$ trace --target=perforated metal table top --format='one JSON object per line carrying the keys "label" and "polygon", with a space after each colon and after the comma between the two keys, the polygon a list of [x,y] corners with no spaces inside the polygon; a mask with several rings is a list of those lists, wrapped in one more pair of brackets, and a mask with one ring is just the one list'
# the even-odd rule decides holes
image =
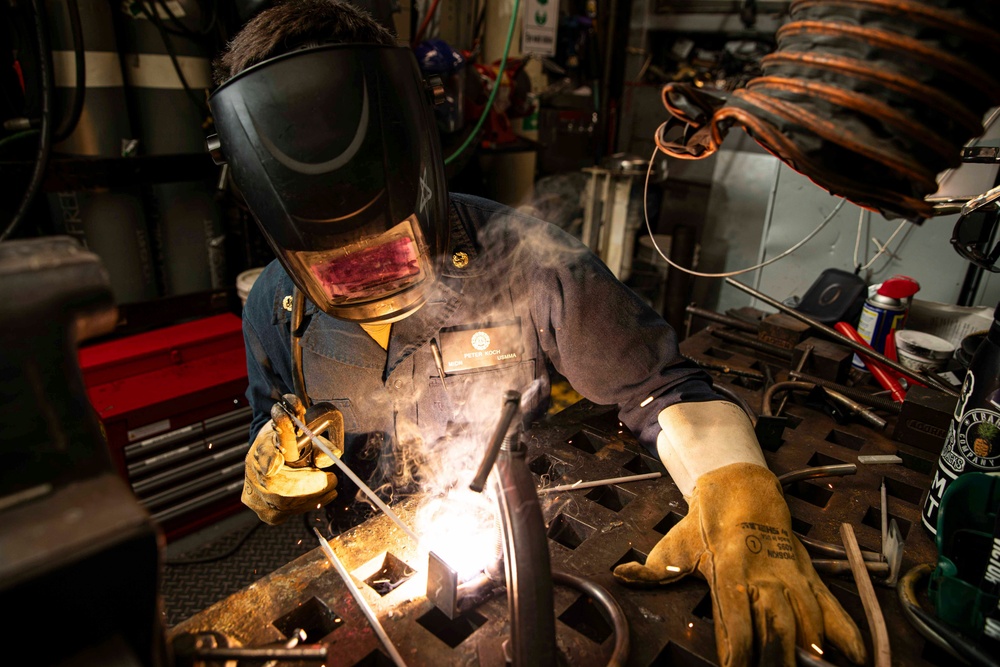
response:
{"label": "perforated metal table top", "polygon": [[[656,542],[686,513],[686,504],[671,480],[664,479],[553,494],[545,512],[553,567],[580,574],[605,587],[621,604],[629,621],[632,644],[628,665],[713,665],[717,659],[707,584],[693,578],[656,590],[637,590],[619,585],[610,573],[618,563],[644,559]],[[824,414],[790,402],[791,427],[785,429],[782,445],[764,454],[776,474],[811,466],[856,462],[860,454],[897,454],[903,458],[903,465],[860,465],[855,476],[807,480],[787,487],[786,494],[797,532],[838,545],[840,522],[852,523],[863,550],[880,551],[880,484],[886,478],[889,512],[904,533],[904,571],[915,564],[934,561],[934,545],[919,523],[920,501],[930,481],[931,462],[927,455],[858,424],[840,425]],[[330,644],[329,667],[391,664],[347,589],[317,548],[172,628],[172,636],[197,631],[217,631],[246,647],[284,641],[294,627],[304,627],[311,640]],[[504,665],[503,641],[510,635],[505,597],[496,598],[451,622],[426,599],[418,576],[383,595],[364,583],[361,588],[409,665]],[[552,483],[608,478],[663,469],[619,424],[613,409],[579,402],[529,431],[529,468]],[[424,570],[413,545],[388,519],[379,515],[330,542],[339,557],[360,582],[370,578],[386,564]],[[558,643],[568,665],[606,665],[613,643],[610,627],[587,596],[560,586],[555,595]],[[913,665],[944,664],[944,654],[921,638],[903,617],[894,589],[875,587],[888,623],[895,664]],[[850,575],[824,577],[832,591],[856,621],[871,646],[863,609]],[[759,406],[759,388],[730,384],[732,389]],[[833,651],[825,656],[836,664],[849,664]],[[404,520],[413,509],[405,503],[397,508]]]}

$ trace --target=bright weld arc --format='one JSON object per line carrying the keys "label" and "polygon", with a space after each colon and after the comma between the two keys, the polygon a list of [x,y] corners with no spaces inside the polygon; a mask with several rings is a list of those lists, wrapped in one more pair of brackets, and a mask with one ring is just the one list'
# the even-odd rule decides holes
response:
{"label": "bright weld arc", "polygon": [[811,646],[818,654],[822,655],[825,653],[824,652],[821,647],[820,647],[814,643],[812,643]]}

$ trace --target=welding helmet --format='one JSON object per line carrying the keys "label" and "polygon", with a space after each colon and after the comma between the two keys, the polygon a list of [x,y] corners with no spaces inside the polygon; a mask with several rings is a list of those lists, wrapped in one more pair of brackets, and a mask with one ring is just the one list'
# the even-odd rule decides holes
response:
{"label": "welding helmet", "polygon": [[402,317],[421,307],[436,276],[436,265],[449,245],[446,182],[432,108],[414,57],[409,48],[366,44],[336,44],[307,48],[269,59],[236,75],[213,93],[209,100],[218,134],[208,142],[216,162],[228,164],[229,173],[263,231],[273,251],[298,288],[322,310],[337,318],[360,322],[386,322]]}

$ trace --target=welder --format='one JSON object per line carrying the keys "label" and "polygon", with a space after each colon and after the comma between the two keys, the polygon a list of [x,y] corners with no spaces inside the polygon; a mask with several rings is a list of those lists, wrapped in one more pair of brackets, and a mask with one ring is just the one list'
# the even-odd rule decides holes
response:
{"label": "welder", "polygon": [[[294,398],[297,367],[309,402],[331,402],[343,416],[343,460],[353,467],[379,456],[401,475],[399,453],[416,442],[462,446],[455,434],[496,415],[505,389],[521,391],[527,416],[543,413],[550,393],[549,367],[565,377],[576,391],[599,405],[618,405],[620,421],[660,458],[689,503],[689,513],[641,563],[621,564],[614,573],[623,583],[662,584],[696,572],[710,584],[720,664],[795,664],[795,646],[833,644],[854,663],[864,662],[865,648],[857,627],[818,577],[805,550],[792,533],[791,518],[777,479],[768,469],[746,413],[714,392],[709,375],[679,357],[676,333],[578,241],[556,227],[481,198],[448,193],[429,95],[411,51],[362,11],[333,0],[288,0],[258,14],[230,43],[215,65],[218,88],[210,99],[221,151],[231,176],[277,256],[253,284],[243,315],[253,419],[243,499],[266,523],[278,523],[335,499],[337,478],[331,471],[297,462],[296,434],[286,410],[303,415],[304,404]],[[292,340],[296,289],[307,298],[294,334],[301,346],[301,364],[293,363]],[[750,535],[771,535],[766,549]]]}

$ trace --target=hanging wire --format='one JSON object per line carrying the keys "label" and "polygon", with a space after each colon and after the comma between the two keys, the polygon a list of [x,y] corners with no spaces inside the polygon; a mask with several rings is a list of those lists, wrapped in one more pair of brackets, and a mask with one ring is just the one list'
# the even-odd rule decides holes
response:
{"label": "hanging wire", "polygon": [[[657,253],[672,267],[683,272],[697,277],[720,278],[735,276],[757,270],[776,262],[791,254],[804,245],[828,225],[844,205],[845,200],[841,199],[834,208],[818,226],[797,243],[775,257],[750,267],[729,272],[715,273],[700,272],[677,264],[668,257],[661,249],[657,243],[649,220],[647,203],[649,182],[655,158],[661,149],[657,146],[650,159],[647,171],[643,193],[643,214],[650,239]],[[663,126],[656,131],[658,135]]]}
{"label": "hanging wire", "polygon": [[52,134],[51,117],[52,94],[54,85],[53,70],[48,35],[48,23],[43,0],[32,0],[35,17],[35,28],[39,57],[39,73],[41,81],[41,118],[39,143],[31,179],[19,206],[12,219],[0,236],[0,242],[6,241],[22,222],[41,188],[51,149]]}

